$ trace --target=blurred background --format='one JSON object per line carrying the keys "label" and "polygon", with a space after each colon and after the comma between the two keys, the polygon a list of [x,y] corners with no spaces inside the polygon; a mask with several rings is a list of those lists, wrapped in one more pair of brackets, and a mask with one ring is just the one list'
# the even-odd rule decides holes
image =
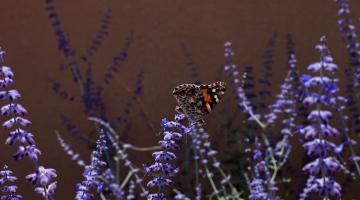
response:
{"label": "blurred background", "polygon": [[[55,1],[54,5],[65,33],[76,53],[81,74],[85,77],[90,62],[94,83],[106,83],[102,94],[102,99],[106,107],[106,115],[109,121],[116,121],[116,130],[123,141],[142,147],[155,146],[157,142],[161,119],[173,117],[176,103],[172,95],[173,87],[183,83],[193,83],[196,76],[203,83],[209,83],[220,80],[228,81],[223,74],[224,56],[224,41],[232,41],[235,53],[235,62],[240,67],[251,65],[255,76],[261,73],[264,53],[269,41],[273,40],[271,90],[272,96],[267,99],[269,104],[273,101],[287,72],[287,34],[292,35],[298,60],[298,69],[304,72],[308,64],[317,61],[320,55],[313,49],[322,35],[326,35],[329,47],[337,64],[341,67],[346,66],[348,60],[345,44],[341,37],[336,23],[338,7],[332,0],[283,0],[263,1],[259,0],[195,1],[174,0],[142,1],[79,0],[75,1]],[[5,63],[13,69],[15,76],[13,87],[19,90],[22,95],[21,102],[29,112],[28,118],[33,122],[31,130],[42,153],[40,163],[45,166],[55,168],[58,173],[58,186],[55,197],[59,199],[74,199],[76,183],[81,181],[83,169],[70,160],[58,143],[54,131],[57,129],[66,142],[88,162],[92,144],[96,139],[92,123],[86,119],[84,106],[78,85],[74,82],[68,61],[58,49],[58,41],[47,12],[45,1],[24,1],[0,0],[0,45],[6,52]],[[19,178],[19,192],[27,199],[40,199],[33,191],[33,187],[22,178],[32,172],[32,163],[26,159],[19,161],[13,161],[11,155],[15,150],[4,144],[8,132],[2,128],[0,136],[1,165],[8,164]],[[206,130],[217,142],[213,144],[219,151],[221,160],[222,136],[217,130],[223,125],[221,115],[213,113],[206,117]],[[140,152],[130,151],[129,155],[137,165],[151,162],[151,152]],[[101,24],[106,24],[106,33],[101,43],[94,52],[89,54],[89,46],[97,35]],[[299,189],[304,182],[302,171],[297,169],[298,178],[294,178],[290,184],[294,191],[286,199],[296,199]],[[120,59],[118,69],[107,82],[105,77],[115,57],[120,55],[125,59]],[[347,199],[347,193],[354,197],[360,197],[359,184],[350,184],[346,187],[343,199]],[[354,23],[359,27],[360,1],[351,1]],[[304,151],[298,143],[293,152],[291,162],[299,164]],[[236,107],[233,94],[229,88],[224,98]],[[281,194],[289,193],[290,188],[282,189]],[[343,71],[339,70],[339,77],[343,77]],[[135,92],[140,84],[142,91]],[[90,140],[83,138],[90,134]],[[135,93],[136,100],[131,101]],[[245,123],[245,119],[238,124]]]}

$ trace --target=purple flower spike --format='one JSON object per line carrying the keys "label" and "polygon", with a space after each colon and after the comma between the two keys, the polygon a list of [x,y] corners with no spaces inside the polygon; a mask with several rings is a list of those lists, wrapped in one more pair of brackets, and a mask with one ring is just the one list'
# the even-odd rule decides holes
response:
{"label": "purple flower spike", "polygon": [[88,200],[92,199],[94,195],[90,192],[91,188],[97,188],[99,192],[102,188],[102,183],[99,179],[100,172],[100,168],[106,164],[105,162],[101,160],[104,150],[107,150],[105,136],[103,132],[103,130],[101,130],[99,138],[97,142],[96,149],[92,152],[91,157],[91,161],[90,165],[85,166],[85,170],[83,174],[85,180],[80,183],[78,183],[76,187],[77,191],[75,198],[77,200]]}
{"label": "purple flower spike", "polygon": [[84,167],[85,166],[85,162],[84,161],[80,159],[80,155],[79,154],[74,152],[70,147],[69,145],[65,143],[65,142],[58,132],[56,132],[57,137],[58,141],[64,152],[66,152],[71,158],[71,160],[76,161],[77,165]]}
{"label": "purple flower spike", "polygon": [[[17,100],[21,97],[20,93],[14,89],[9,90],[4,90],[0,91],[0,99],[8,101],[8,104],[1,107],[1,114],[5,116],[11,116],[11,118],[4,122],[2,126],[7,129],[13,129],[6,140],[6,144],[11,145],[17,144],[19,145],[16,152],[13,156],[15,161],[28,156],[38,167],[38,157],[42,154],[35,144],[34,135],[25,129],[31,125],[31,122],[27,119],[22,117],[27,113],[27,110],[21,105],[15,102]],[[56,183],[51,181],[56,177],[56,171],[53,169],[47,169],[41,166],[37,169],[35,173],[26,176],[26,178],[35,185],[41,185],[35,188],[35,192],[42,195],[47,200],[53,199],[53,194],[55,193]],[[4,53],[0,50],[0,85],[4,88],[8,87],[13,81],[12,79],[14,75],[10,67],[4,66],[3,57]],[[6,197],[2,196],[1,200],[14,200],[21,199],[20,195],[11,194]],[[16,189],[16,186],[11,186],[4,189],[3,187],[3,192],[15,193]],[[5,169],[4,173],[7,173]]]}
{"label": "purple flower spike", "polygon": [[250,184],[250,192],[249,199],[252,200],[267,200],[268,198],[268,193],[265,192],[263,180],[259,179],[253,179]]}
{"label": "purple flower spike", "polygon": [[107,9],[101,20],[98,30],[95,37],[91,42],[88,47],[84,54],[81,56],[80,56],[82,60],[87,61],[89,61],[91,57],[95,54],[98,48],[102,45],[103,41],[109,34],[109,27],[111,19],[111,9]]}
{"label": "purple flower spike", "polygon": [[[353,127],[353,132],[360,133],[359,113],[360,113],[357,94],[359,90],[360,84],[360,53],[359,55],[360,47],[359,38],[355,36],[357,36],[356,29],[354,23],[353,17],[350,11],[349,0],[335,0],[339,7],[338,13],[338,17],[337,22],[340,33],[347,45],[346,44],[348,55],[348,65],[343,68],[345,72],[347,89],[345,90],[346,96],[349,100],[349,108],[348,108],[351,118],[351,127]],[[357,166],[358,170],[360,167]]]}
{"label": "purple flower spike", "polygon": [[11,174],[13,174],[14,173],[10,170],[9,170],[7,166],[5,165],[3,169],[0,172],[0,185],[2,185],[1,190],[1,200],[21,200],[23,196],[16,194],[17,186],[13,185],[3,185],[6,184],[11,184],[17,181],[17,178]]}
{"label": "purple flower spike", "polygon": [[175,143],[182,138],[182,136],[188,133],[188,128],[181,123],[187,120],[184,114],[178,114],[174,116],[175,121],[170,121],[166,119],[162,119],[161,124],[162,128],[163,140],[160,140],[159,143],[163,150],[152,153],[155,162],[149,166],[144,165],[144,169],[147,175],[152,175],[155,177],[147,183],[147,187],[155,187],[159,189],[157,193],[148,194],[147,198],[150,200],[154,200],[159,199],[164,200],[167,198],[163,192],[164,187],[172,184],[171,176],[179,172],[179,169],[174,167],[168,162],[176,159],[176,155],[170,151],[179,149],[179,146]]}
{"label": "purple flower spike", "polygon": [[337,111],[343,106],[338,104],[343,103],[344,97],[334,96],[339,90],[336,84],[338,80],[331,77],[337,68],[337,65],[333,63],[333,60],[327,47],[325,37],[322,37],[319,44],[315,47],[320,53],[320,61],[310,65],[307,69],[312,73],[317,73],[312,77],[308,75],[303,76],[302,81],[305,91],[305,97],[303,101],[305,106],[313,106],[316,108],[308,114],[307,119],[311,124],[300,129],[299,133],[303,135],[305,139],[309,140],[303,146],[308,156],[314,157],[316,159],[302,167],[304,168],[302,169],[311,175],[308,178],[306,186],[300,196],[301,200],[307,198],[309,193],[314,192],[325,199],[330,199],[330,195],[338,199],[341,197],[341,186],[333,179],[332,175],[341,168],[342,165],[336,157],[329,156],[330,151],[338,155],[339,149],[335,143],[328,141],[328,137],[334,137],[340,134],[338,130],[330,125],[333,115],[330,110],[324,110],[320,108],[333,108]]}
{"label": "purple flower spike", "polygon": [[[17,152],[13,156],[15,160],[20,159],[24,157],[28,157],[34,161],[37,161],[38,157],[41,153],[35,145],[35,142],[33,138],[33,134],[22,128],[27,127],[32,123],[23,117],[27,112],[25,108],[21,105],[14,101],[17,100],[21,97],[20,93],[14,89],[4,90],[0,91],[0,99],[7,100],[9,103],[1,107],[1,114],[5,116],[10,116],[13,117],[3,123],[2,126],[7,129],[14,128],[10,133],[5,144],[12,145],[17,141],[19,145]],[[10,67],[3,66],[3,53],[1,53],[0,58],[0,75],[5,78],[2,80],[6,82],[6,78],[11,79],[15,76],[14,75]],[[6,87],[9,85],[2,85]]]}

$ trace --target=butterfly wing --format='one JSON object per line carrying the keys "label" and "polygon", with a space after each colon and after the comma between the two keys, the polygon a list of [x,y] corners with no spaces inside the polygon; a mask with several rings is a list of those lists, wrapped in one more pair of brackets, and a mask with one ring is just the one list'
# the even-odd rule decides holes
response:
{"label": "butterfly wing", "polygon": [[201,110],[206,113],[210,113],[220,101],[226,90],[225,83],[226,82],[219,82],[221,81],[210,84],[206,84],[200,85],[201,92],[202,96],[202,105]]}
{"label": "butterfly wing", "polygon": [[200,88],[198,85],[192,84],[184,84],[177,86],[173,91],[173,95],[177,101],[178,104],[182,111],[183,112],[188,115],[194,115],[195,112],[196,114],[196,108],[197,104],[200,100],[200,95],[199,97],[200,92]]}

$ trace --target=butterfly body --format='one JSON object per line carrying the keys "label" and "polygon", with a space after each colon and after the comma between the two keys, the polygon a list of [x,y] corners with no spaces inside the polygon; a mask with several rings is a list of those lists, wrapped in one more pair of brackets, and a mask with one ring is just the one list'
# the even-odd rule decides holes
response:
{"label": "butterfly body", "polygon": [[224,94],[226,89],[225,86],[225,82],[216,82],[209,84],[203,84],[199,85],[193,84],[183,84],[176,87],[173,92],[173,95],[177,101],[178,104],[177,111],[181,112],[185,114],[190,118],[197,121],[201,121],[202,117],[207,114],[211,112]]}

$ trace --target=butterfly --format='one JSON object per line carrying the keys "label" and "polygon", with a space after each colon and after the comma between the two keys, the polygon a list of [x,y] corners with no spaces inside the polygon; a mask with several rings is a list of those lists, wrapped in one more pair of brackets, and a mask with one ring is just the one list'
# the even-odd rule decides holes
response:
{"label": "butterfly", "polygon": [[182,84],[176,87],[173,91],[173,95],[176,100],[178,104],[175,110],[180,113],[184,113],[187,116],[192,120],[199,121],[203,121],[202,118],[205,115],[211,112],[214,108],[220,101],[226,90],[225,82],[218,81],[210,84],[203,84],[199,85],[193,84]]}

